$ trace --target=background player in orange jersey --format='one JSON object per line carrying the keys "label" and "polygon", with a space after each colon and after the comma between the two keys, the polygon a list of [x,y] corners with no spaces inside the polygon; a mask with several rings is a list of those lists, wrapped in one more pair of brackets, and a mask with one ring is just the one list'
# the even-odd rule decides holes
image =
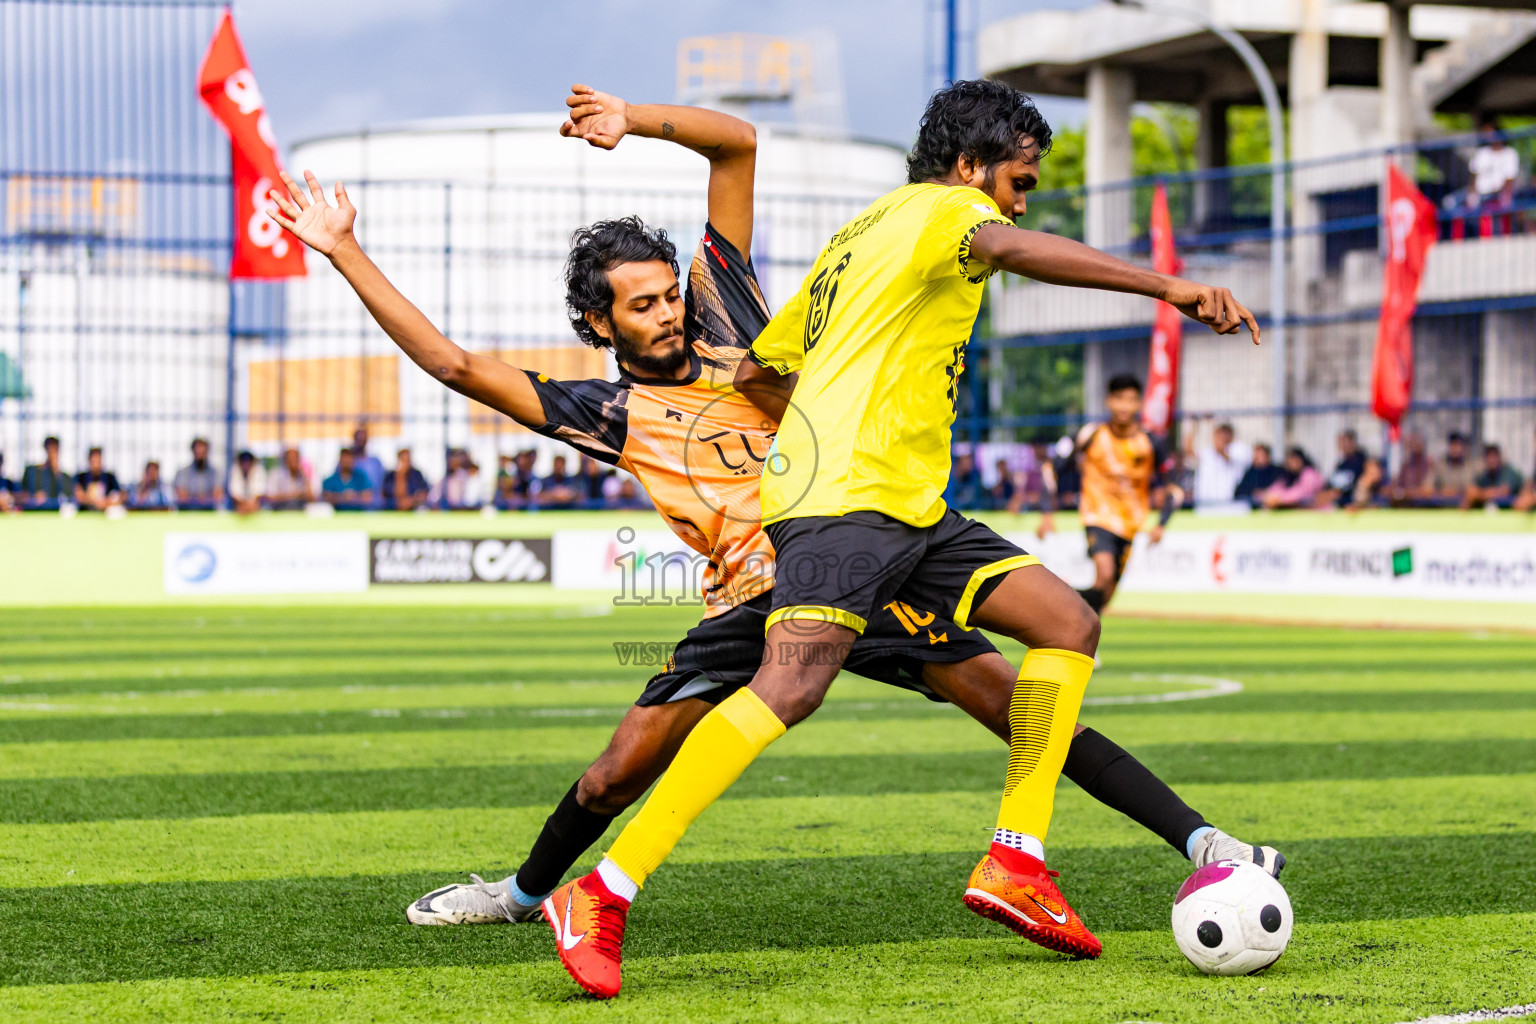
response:
{"label": "background player in orange jersey", "polygon": [[[1080,516],[1086,532],[1088,551],[1095,567],[1095,584],[1079,593],[1097,613],[1108,604],[1124,572],[1135,539],[1155,503],[1160,508],[1158,520],[1147,533],[1152,544],[1160,542],[1169,519],[1185,497],[1180,487],[1165,479],[1162,471],[1168,456],[1163,444],[1142,428],[1140,416],[1143,403],[1142,383],[1132,374],[1118,374],[1109,380],[1106,399],[1107,421],[1085,425],[1076,437],[1075,453],[1081,476]],[[1042,539],[1055,529],[1056,492],[1051,474],[1046,475],[1042,520],[1037,533]]]}

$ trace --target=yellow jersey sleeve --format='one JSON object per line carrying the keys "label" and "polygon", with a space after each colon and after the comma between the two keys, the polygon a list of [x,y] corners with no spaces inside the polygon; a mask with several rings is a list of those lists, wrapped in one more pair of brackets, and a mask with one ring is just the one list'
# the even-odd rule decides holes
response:
{"label": "yellow jersey sleeve", "polygon": [[782,375],[799,372],[804,358],[804,323],[807,304],[807,284],[803,284],[792,299],[774,316],[753,342],[750,351],[751,358],[760,365],[774,370]]}
{"label": "yellow jersey sleeve", "polygon": [[981,226],[994,223],[1011,226],[1013,222],[1002,215],[991,198],[976,189],[965,187],[949,187],[933,205],[915,245],[912,260],[914,270],[924,281],[935,281],[948,276],[963,277],[977,284],[995,272],[992,268],[971,259],[970,243]]}

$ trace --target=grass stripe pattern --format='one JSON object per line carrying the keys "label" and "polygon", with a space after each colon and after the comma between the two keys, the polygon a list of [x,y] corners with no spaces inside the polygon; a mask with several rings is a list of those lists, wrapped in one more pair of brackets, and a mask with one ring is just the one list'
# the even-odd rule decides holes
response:
{"label": "grass stripe pattern", "polygon": [[1399,1021],[1528,1003],[1536,979],[1536,686],[1530,637],[1478,632],[1377,632],[1108,619],[1090,696],[1148,696],[1191,687],[1160,675],[1240,680],[1243,690],[1204,700],[1087,706],[1082,719],[1131,750],[1223,829],[1283,849],[1298,925],[1288,954],[1256,978],[1205,978],[1181,959],[1167,931],[1169,903],[1189,864],[1155,837],[1062,782],[1047,850],[1069,899],[1106,943],[1102,960],[1076,963],[1026,944],[960,906],[965,877],[988,840],[1007,765],[1007,747],[955,709],[845,674],[815,717],[776,743],[696,825],[636,903],[626,947],[626,992],[609,1006],[582,998],[557,965],[544,926],[412,928],[402,914],[407,901],[473,871],[496,878],[516,866],[552,805],[598,752],[654,667],[621,663],[614,641],[671,642],[691,624],[686,611],[510,608],[7,610],[0,639],[0,1020],[566,1021],[665,1020]]}

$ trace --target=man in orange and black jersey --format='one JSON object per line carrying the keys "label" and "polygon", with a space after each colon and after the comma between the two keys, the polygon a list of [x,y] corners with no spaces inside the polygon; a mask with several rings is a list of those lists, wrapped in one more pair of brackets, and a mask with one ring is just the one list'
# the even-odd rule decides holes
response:
{"label": "man in orange and black jersey", "polygon": [[[1150,543],[1159,543],[1170,517],[1183,500],[1183,490],[1164,477],[1163,468],[1169,455],[1162,443],[1143,429],[1140,418],[1143,402],[1142,383],[1132,374],[1118,374],[1109,380],[1106,399],[1107,421],[1087,424],[1076,437],[1075,454],[1081,477],[1080,516],[1085,529],[1088,552],[1095,566],[1095,584],[1078,592],[1097,613],[1107,605],[1121,579],[1132,550],[1134,538],[1157,503],[1160,517],[1148,532]],[[1042,519],[1037,533],[1042,539],[1055,529],[1053,512],[1056,507],[1056,493],[1047,474],[1042,503]]]}

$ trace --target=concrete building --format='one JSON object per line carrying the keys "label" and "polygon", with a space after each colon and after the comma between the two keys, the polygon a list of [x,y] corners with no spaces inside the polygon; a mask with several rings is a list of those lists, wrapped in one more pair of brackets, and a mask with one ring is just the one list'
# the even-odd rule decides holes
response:
{"label": "concrete building", "polygon": [[[1312,0],[1159,0],[1239,32],[1255,49],[1279,87],[1289,119],[1290,315],[1303,321],[1292,328],[1285,391],[1290,405],[1322,408],[1367,401],[1382,268],[1373,223],[1390,148],[1441,137],[1434,113],[1536,114],[1536,3],[1423,4]],[[1255,80],[1233,50],[1195,20],[1102,3],[1081,10],[1033,12],[984,27],[978,40],[981,70],[1031,93],[1083,97],[1088,103],[1082,224],[1085,241],[1135,256],[1145,227],[1136,223],[1130,128],[1136,102],[1186,103],[1198,111],[1197,167],[1215,172],[1228,163],[1227,110],[1261,103]],[[1476,321],[1420,319],[1415,330],[1420,369],[1416,398],[1423,402],[1536,396],[1526,379],[1536,360],[1536,338],[1509,319],[1528,316],[1525,299],[1536,295],[1536,236],[1519,234],[1438,246],[1432,251],[1420,303],[1462,304]],[[1145,370],[1146,340],[1126,335],[1152,319],[1150,303],[1119,296],[1085,298],[1027,283],[998,282],[993,326],[997,333],[1111,338],[1087,347],[1085,361],[1089,408],[1105,375],[1117,369]],[[1230,286],[1256,310],[1269,310],[1268,253],[1252,231],[1234,242],[1206,219],[1230,200],[1236,180],[1218,177],[1192,184],[1188,222],[1178,230],[1206,241],[1186,254],[1190,274]],[[1274,366],[1207,334],[1187,332],[1181,406],[1187,410],[1235,410],[1272,405]],[[1509,442],[1529,462],[1533,414],[1529,406],[1491,408],[1469,423],[1470,413],[1447,410],[1443,422]],[[1372,430],[1368,414],[1293,418],[1288,431],[1319,453],[1332,451],[1331,432],[1345,424]],[[1254,415],[1245,424],[1250,438],[1272,432],[1268,417]],[[1436,158],[1465,172],[1465,154],[1447,150]],[[1349,216],[1367,218],[1353,235],[1342,229]]]}

